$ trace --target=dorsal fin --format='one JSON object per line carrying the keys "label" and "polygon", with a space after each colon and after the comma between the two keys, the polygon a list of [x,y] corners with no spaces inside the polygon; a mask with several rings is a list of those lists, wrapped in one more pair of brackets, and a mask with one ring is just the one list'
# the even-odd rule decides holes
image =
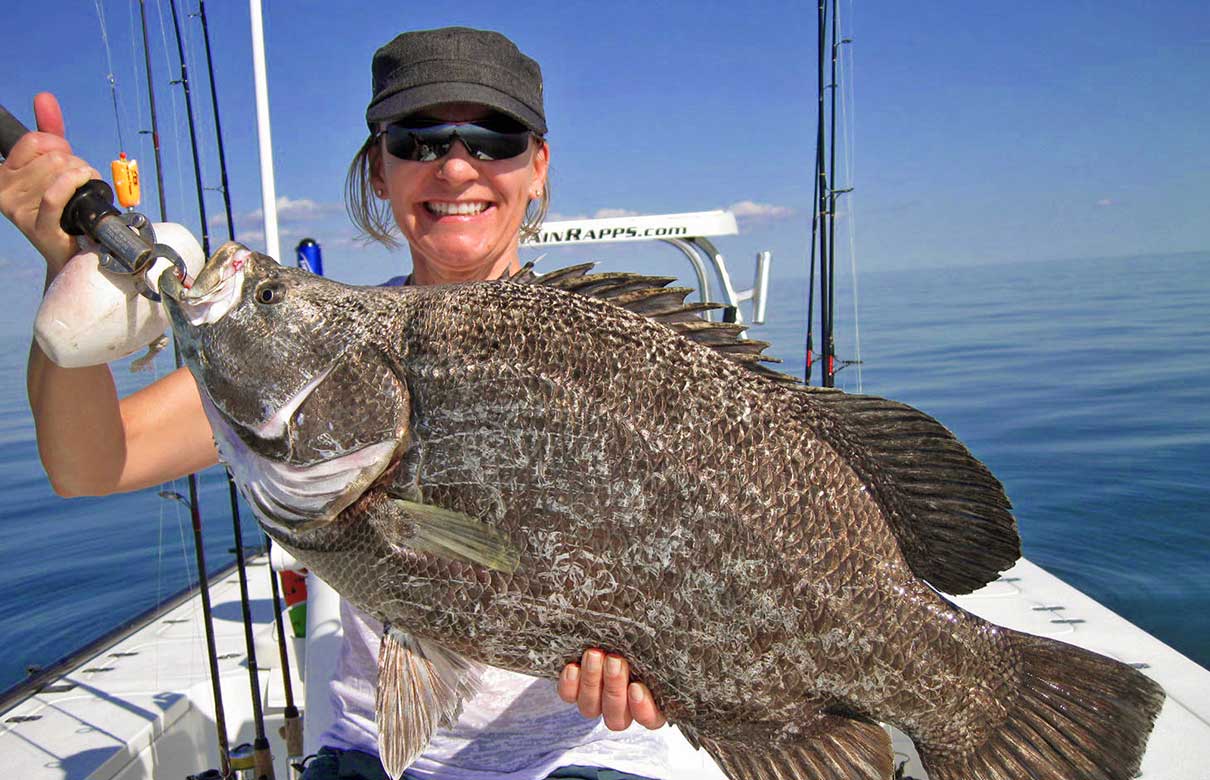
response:
{"label": "dorsal fin", "polygon": [[992,581],[1021,556],[1020,541],[1010,502],[997,478],[946,428],[930,416],[910,406],[881,398],[834,391],[810,393],[810,402],[831,413],[844,427],[844,434],[829,439],[870,487],[884,509],[906,560],[915,574],[945,593],[966,594]]}
{"label": "dorsal fin", "polygon": [[965,594],[993,580],[1020,557],[1020,542],[1010,504],[999,481],[938,421],[911,406],[872,396],[851,395],[832,388],[810,387],[763,364],[780,361],[763,353],[768,343],[743,338],[744,325],[710,322],[699,316],[718,304],[683,302],[691,289],[667,286],[672,279],[623,273],[591,274],[592,263],[557,270],[538,276],[528,264],[508,281],[557,287],[608,301],[659,322],[749,370],[792,387],[843,425],[845,435],[828,437],[879,499],[907,562],[915,574],[946,593]]}
{"label": "dorsal fin", "polygon": [[772,370],[761,364],[781,362],[775,358],[764,354],[763,350],[769,346],[767,342],[745,339],[741,335],[747,329],[741,324],[710,322],[701,316],[704,312],[722,308],[718,303],[686,303],[685,299],[693,290],[683,287],[667,287],[676,279],[672,277],[654,276],[622,272],[590,273],[594,263],[580,264],[538,275],[534,272],[532,262],[505,280],[510,282],[554,287],[608,302],[661,323],[690,340],[713,349],[721,355],[763,376],[790,384],[797,383],[797,379]]}

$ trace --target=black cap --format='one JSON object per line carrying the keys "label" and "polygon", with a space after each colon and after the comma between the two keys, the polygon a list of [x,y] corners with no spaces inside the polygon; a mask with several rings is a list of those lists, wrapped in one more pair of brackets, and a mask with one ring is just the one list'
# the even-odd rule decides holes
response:
{"label": "black cap", "polygon": [[447,28],[402,33],[376,52],[372,64],[374,94],[366,113],[367,123],[372,131],[378,122],[396,119],[439,104],[454,102],[470,102],[486,105],[520,122],[535,132],[546,133],[543,107],[541,70],[537,62],[520,52],[513,42],[499,33],[462,27]]}

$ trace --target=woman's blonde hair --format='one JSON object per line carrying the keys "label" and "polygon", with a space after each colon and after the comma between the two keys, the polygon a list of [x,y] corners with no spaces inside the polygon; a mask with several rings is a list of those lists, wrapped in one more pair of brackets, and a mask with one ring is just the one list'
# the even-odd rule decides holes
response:
{"label": "woman's blonde hair", "polygon": [[[357,152],[348,169],[345,186],[345,207],[350,218],[360,231],[359,238],[377,241],[390,249],[398,247],[400,234],[389,200],[377,197],[374,191],[373,180],[374,167],[379,162],[380,148],[376,145],[381,134],[375,133],[369,136]],[[549,209],[550,191],[549,173],[539,198],[529,202],[519,232],[522,241],[537,235]],[[533,134],[539,145],[545,142],[542,136]]]}

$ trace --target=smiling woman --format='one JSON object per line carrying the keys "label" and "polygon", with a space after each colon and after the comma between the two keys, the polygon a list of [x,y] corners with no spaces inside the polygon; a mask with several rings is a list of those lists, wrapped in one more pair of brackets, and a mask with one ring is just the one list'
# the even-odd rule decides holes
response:
{"label": "smiling woman", "polygon": [[[463,27],[402,34],[376,52],[373,63],[374,95],[365,113],[369,135],[351,164],[346,185],[347,207],[354,222],[369,236],[391,247],[401,232],[413,260],[409,284],[424,285],[491,279],[519,270],[518,248],[521,236],[536,229],[547,209],[550,149],[547,143],[540,67],[502,35]],[[654,728],[665,723],[643,683],[630,683],[626,660],[588,648],[581,664],[567,666],[556,689],[530,678],[499,670],[487,677],[484,692],[468,701],[462,717],[447,731],[441,729],[411,769],[426,775],[477,778],[508,777],[545,777],[561,767],[574,766],[594,778],[599,767],[648,777],[666,774],[666,749],[662,737],[633,724]],[[340,772],[341,751],[373,754],[380,744],[374,725],[373,684],[382,626],[346,604],[341,614],[345,629],[339,677],[332,685],[336,721],[323,739],[334,751],[323,754],[307,779],[326,777],[325,771]],[[489,728],[506,714],[517,728]],[[587,728],[581,717],[604,720]]]}

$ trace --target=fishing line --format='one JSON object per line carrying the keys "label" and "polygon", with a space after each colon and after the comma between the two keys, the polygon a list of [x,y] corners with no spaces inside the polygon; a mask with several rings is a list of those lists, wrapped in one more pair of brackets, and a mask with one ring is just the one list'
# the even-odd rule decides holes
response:
{"label": "fishing line", "polygon": [[[190,64],[193,74],[193,80],[197,80],[198,66],[198,56],[196,50],[197,43],[194,38],[197,32],[192,31],[186,26],[183,31],[184,57]],[[198,156],[200,169],[207,174],[204,178],[204,182],[210,180],[210,164],[207,157],[208,151],[206,145],[197,145],[195,152]],[[192,119],[200,129],[198,135],[204,137],[209,129],[208,124],[208,117],[204,111],[200,111]],[[190,13],[186,15],[186,21],[191,18],[198,17],[197,13]],[[215,189],[203,185],[203,191]]]}
{"label": "fishing line", "polygon": [[[852,41],[856,39],[852,22],[852,0],[849,0],[849,14],[844,17],[850,31],[846,38],[850,41],[843,51],[841,84],[845,86],[841,93],[842,128],[845,144],[844,156],[847,179],[851,190],[856,179],[855,170],[854,135],[855,121],[855,56]],[[854,337],[854,356],[857,375],[857,393],[863,392],[862,358],[859,316],[859,292],[856,260],[855,191],[851,191],[847,197],[848,210],[846,223],[851,277]]]}
{"label": "fishing line", "polygon": [[148,131],[144,129],[144,119],[142,113],[142,105],[143,97],[141,91],[137,63],[139,58],[137,48],[133,4],[133,0],[128,5],[128,21],[129,25],[128,38],[131,50],[130,65],[132,77],[130,81],[134,86],[135,96],[134,100],[137,136],[138,140],[138,159],[145,159]]}
{"label": "fishing line", "polygon": [[[182,123],[178,109],[177,94],[175,90],[169,90],[171,103],[174,127],[173,137],[176,155],[174,168],[178,179],[178,187],[175,193],[178,199],[177,210],[182,213],[186,211],[185,207],[184,194],[186,190],[184,182],[181,161],[184,157],[181,147],[181,137]],[[157,0],[155,4],[160,28],[162,49],[166,72],[172,73],[172,65],[169,53],[169,49],[163,12],[162,3]]]}
{"label": "fishing line", "polygon": [[119,149],[125,149],[122,130],[122,124],[119,107],[119,102],[110,46],[102,0],[95,0],[95,4],[108,70],[106,77],[110,87],[112,101],[113,105],[118,144]]}
{"label": "fishing line", "polygon": [[220,177],[220,191],[223,199],[227,226],[228,239],[234,241],[235,235],[225,152],[217,95],[217,89],[214,77],[213,61],[210,43],[204,0],[199,0],[199,11],[204,43],[215,133],[219,161]]}
{"label": "fishing line", "polygon": [[156,106],[146,21],[145,4],[144,0],[139,0],[140,15],[144,48],[144,56],[147,79],[148,97],[151,119],[151,133],[154,154],[155,178],[157,185],[158,202],[161,222],[167,222],[167,218],[162,171],[162,162],[160,149],[158,121]]}

